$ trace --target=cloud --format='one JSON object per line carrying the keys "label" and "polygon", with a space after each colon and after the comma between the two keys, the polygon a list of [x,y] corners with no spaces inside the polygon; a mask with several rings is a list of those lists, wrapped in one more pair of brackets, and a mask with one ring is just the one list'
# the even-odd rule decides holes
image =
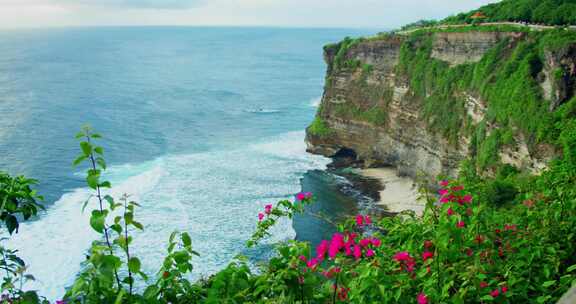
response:
{"label": "cloud", "polygon": [[66,0],[62,1],[73,5],[118,8],[145,9],[186,9],[200,6],[207,2],[205,0]]}

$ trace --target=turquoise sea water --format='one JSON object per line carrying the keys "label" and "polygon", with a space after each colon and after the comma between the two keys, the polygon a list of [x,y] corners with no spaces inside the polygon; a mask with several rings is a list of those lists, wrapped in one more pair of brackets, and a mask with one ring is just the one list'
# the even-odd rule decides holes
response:
{"label": "turquoise sea water", "polygon": [[[142,204],[136,215],[145,225],[145,231],[136,236],[135,253],[144,259],[144,269],[153,275],[163,256],[168,235],[175,229],[190,231],[195,249],[203,255],[195,261],[195,276],[207,275],[223,267],[238,253],[245,253],[244,242],[254,228],[258,212],[266,203],[291,196],[302,189],[301,180],[304,176],[308,190],[322,189],[317,182],[327,178],[318,171],[326,167],[327,159],[305,153],[304,130],[314,116],[324,81],[325,65],[322,58],[322,45],[350,36],[357,36],[376,32],[367,30],[315,29],[143,27],[139,28],[97,28],[0,31],[0,169],[15,174],[23,174],[40,180],[39,190],[46,198],[47,211],[35,220],[24,224],[7,245],[18,249],[38,281],[29,287],[38,289],[50,299],[59,298],[80,268],[87,248],[97,236],[89,230],[87,214],[81,214],[81,205],[90,193],[84,186],[81,171],[70,166],[79,149],[73,136],[83,123],[89,123],[106,137],[104,144],[110,168],[107,176],[114,183],[113,194],[128,193]],[[305,238],[310,226],[301,220],[294,224],[287,221],[280,224],[271,242],[295,237],[297,228]]]}

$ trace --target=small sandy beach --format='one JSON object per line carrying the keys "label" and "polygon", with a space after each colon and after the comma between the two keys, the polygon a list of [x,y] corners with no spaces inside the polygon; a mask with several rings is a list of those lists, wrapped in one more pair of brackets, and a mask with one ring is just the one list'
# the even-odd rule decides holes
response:
{"label": "small sandy beach", "polygon": [[399,212],[407,210],[414,210],[418,216],[422,215],[425,205],[424,200],[418,200],[418,190],[412,179],[407,177],[401,177],[397,175],[397,171],[393,168],[370,168],[360,170],[360,174],[366,177],[376,179],[382,183],[384,190],[380,191],[380,199],[379,204],[383,205],[389,212]]}

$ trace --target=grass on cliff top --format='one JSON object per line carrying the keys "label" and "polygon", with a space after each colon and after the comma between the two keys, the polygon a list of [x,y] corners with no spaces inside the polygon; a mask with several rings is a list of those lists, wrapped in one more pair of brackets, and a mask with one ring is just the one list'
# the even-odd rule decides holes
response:
{"label": "grass on cliff top", "polygon": [[311,134],[315,136],[322,137],[326,137],[328,136],[333,132],[320,116],[316,116],[314,120],[310,126],[309,125],[308,132]]}

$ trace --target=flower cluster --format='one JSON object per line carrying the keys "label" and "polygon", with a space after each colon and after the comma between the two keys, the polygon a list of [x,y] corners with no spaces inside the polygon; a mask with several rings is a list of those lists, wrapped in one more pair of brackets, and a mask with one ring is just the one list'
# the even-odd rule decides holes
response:
{"label": "flower cluster", "polygon": [[303,200],[312,198],[312,193],[310,192],[301,192],[297,194],[296,195],[296,200],[299,201],[303,201]]}
{"label": "flower cluster", "polygon": [[260,212],[258,215],[259,222],[263,220],[265,216],[269,216],[271,214],[273,206],[271,205],[273,204],[268,204],[266,205],[265,206],[264,213]]}
{"label": "flower cluster", "polygon": [[354,257],[355,260],[359,260],[363,257],[368,258],[375,256],[375,248],[381,247],[381,240],[374,237],[368,237],[358,240],[357,239],[358,235],[355,233],[347,233],[343,234],[339,233],[335,233],[331,240],[322,240],[316,248],[316,256],[308,260],[305,256],[300,256],[300,260],[303,261],[310,270],[315,270],[318,265],[327,259],[334,260],[338,254],[343,254],[347,257]]}

